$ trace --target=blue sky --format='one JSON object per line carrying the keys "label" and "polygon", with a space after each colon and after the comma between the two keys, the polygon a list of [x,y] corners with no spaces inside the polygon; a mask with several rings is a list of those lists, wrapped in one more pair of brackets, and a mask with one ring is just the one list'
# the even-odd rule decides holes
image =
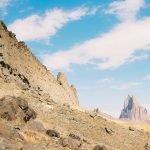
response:
{"label": "blue sky", "polygon": [[145,107],[150,108],[150,44],[150,0],[78,0],[44,0],[44,2],[40,0],[0,0],[0,17],[7,24],[9,29],[16,33],[18,40],[24,40],[32,51],[48,69],[56,75],[58,71],[64,71],[69,81],[77,87],[80,104],[81,106],[92,109],[98,107],[102,111],[110,114],[116,117],[119,116],[124,100],[128,94],[132,94],[136,96]]}

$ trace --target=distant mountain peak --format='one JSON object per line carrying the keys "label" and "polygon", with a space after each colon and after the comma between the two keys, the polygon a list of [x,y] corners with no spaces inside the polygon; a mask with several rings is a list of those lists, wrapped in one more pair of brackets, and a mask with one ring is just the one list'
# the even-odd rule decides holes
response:
{"label": "distant mountain peak", "polygon": [[132,109],[131,108],[135,106],[136,108],[136,106],[140,106],[141,105],[138,99],[133,95],[128,95],[124,103],[124,108],[128,107],[128,108]]}
{"label": "distant mountain peak", "polygon": [[149,117],[147,109],[142,106],[137,98],[133,95],[128,95],[124,102],[124,107],[121,112],[121,114],[119,118],[121,119],[128,120],[144,121],[149,121],[150,119],[150,117]]}

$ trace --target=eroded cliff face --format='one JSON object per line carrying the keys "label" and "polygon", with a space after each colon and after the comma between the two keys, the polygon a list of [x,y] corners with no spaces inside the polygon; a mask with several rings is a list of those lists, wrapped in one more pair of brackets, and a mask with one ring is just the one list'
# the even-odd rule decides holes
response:
{"label": "eroded cliff face", "polygon": [[147,109],[142,106],[141,105],[137,99],[136,100],[135,96],[132,96],[128,95],[128,97],[126,99],[124,103],[124,107],[121,113],[120,118],[121,119],[129,120],[138,121],[150,121],[150,117],[149,117]]}
{"label": "eroded cliff face", "polygon": [[[20,41],[19,43],[18,41],[13,33],[7,30],[7,28],[4,23],[0,20],[0,83],[11,83],[8,85],[15,85],[15,88],[18,87],[25,90],[31,90],[35,91],[40,95],[47,95],[56,102],[65,103],[67,103],[71,105],[78,105],[78,101],[77,97],[76,90],[74,87],[69,85],[67,80],[64,74],[63,73],[59,73],[57,79],[57,81],[54,77],[46,68],[47,67],[43,66],[31,52],[24,42]],[[1,91],[0,93],[4,95],[6,94],[7,96],[7,92]]]}

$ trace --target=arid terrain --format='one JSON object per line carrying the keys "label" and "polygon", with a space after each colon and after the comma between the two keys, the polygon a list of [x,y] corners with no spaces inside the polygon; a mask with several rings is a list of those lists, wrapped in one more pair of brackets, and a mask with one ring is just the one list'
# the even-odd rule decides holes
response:
{"label": "arid terrain", "polygon": [[23,42],[18,42],[13,33],[7,30],[7,28],[1,20],[0,25],[0,150],[70,150],[68,149],[77,150],[150,150],[150,128],[148,122],[141,123],[118,120],[108,117],[102,113],[87,110],[80,107],[79,104],[75,87],[69,84],[64,74],[59,72],[57,79],[36,59]]}

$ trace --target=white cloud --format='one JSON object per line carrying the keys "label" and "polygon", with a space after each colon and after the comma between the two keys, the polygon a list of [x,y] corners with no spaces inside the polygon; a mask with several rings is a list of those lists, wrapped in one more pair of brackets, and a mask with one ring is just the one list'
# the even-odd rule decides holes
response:
{"label": "white cloud", "polygon": [[98,80],[97,83],[110,83],[114,80],[111,78],[103,78],[105,79]]}
{"label": "white cloud", "polygon": [[150,73],[148,76],[147,74],[144,78],[144,80],[150,80]]}
{"label": "white cloud", "polygon": [[43,58],[43,63],[49,68],[53,70],[60,69],[69,69],[71,66],[71,64],[76,64],[83,65],[87,64],[92,63],[94,62],[99,69],[103,69],[116,68],[126,63],[128,63],[132,60],[133,62],[133,57],[135,52],[140,51],[146,51],[150,44],[150,18],[144,18],[144,19],[131,22],[123,22],[117,25],[111,30],[109,32],[90,40],[88,40],[78,45],[74,46],[66,51],[61,51],[54,53],[50,55],[44,55]]}
{"label": "white cloud", "polygon": [[94,64],[100,69],[107,69],[116,68],[126,63],[130,63],[135,61],[145,59],[149,56],[144,54],[137,56],[134,54],[138,51],[144,51],[149,50],[150,40],[150,17],[144,18],[138,21],[136,17],[139,11],[145,4],[144,0],[123,0],[121,1],[117,1],[110,3],[109,8],[106,13],[118,15],[116,16],[121,19],[121,23],[117,24],[113,29],[108,32],[101,35],[90,40],[88,40],[78,45],[76,45],[67,50],[54,53],[50,55],[44,55],[43,60],[44,64],[49,68],[53,70],[58,69],[65,69],[69,70],[71,68],[71,64],[80,64],[78,65]]}
{"label": "white cloud", "polygon": [[129,62],[133,62],[142,60],[150,58],[149,57],[149,55],[148,54],[144,54],[139,56],[134,56],[134,55],[130,58]]}
{"label": "white cloud", "polygon": [[139,86],[143,84],[140,82],[127,82],[129,83],[118,84],[112,85],[111,88],[119,90],[128,90]]}
{"label": "white cloud", "polygon": [[110,4],[108,10],[105,11],[106,14],[113,14],[117,15],[118,18],[122,20],[135,20],[137,15],[137,14],[142,7],[144,7],[145,3],[144,0],[121,0],[119,1],[115,1],[111,3]]}
{"label": "white cloud", "polygon": [[7,13],[6,8],[9,4],[10,6],[10,4],[12,0],[0,0],[0,10],[2,13],[2,15],[6,15]]}
{"label": "white cloud", "polygon": [[57,30],[61,29],[64,25],[72,21],[80,20],[81,18],[82,17],[88,15],[92,15],[97,12],[96,8],[94,8],[90,9],[81,7],[69,11],[65,11],[61,9],[55,9],[47,11],[46,12],[43,16],[40,16],[37,14],[32,15],[24,19],[18,19],[8,26],[9,30],[10,30],[17,34],[16,35],[19,40],[29,41],[34,40],[48,40],[50,37],[55,35],[57,31]]}

